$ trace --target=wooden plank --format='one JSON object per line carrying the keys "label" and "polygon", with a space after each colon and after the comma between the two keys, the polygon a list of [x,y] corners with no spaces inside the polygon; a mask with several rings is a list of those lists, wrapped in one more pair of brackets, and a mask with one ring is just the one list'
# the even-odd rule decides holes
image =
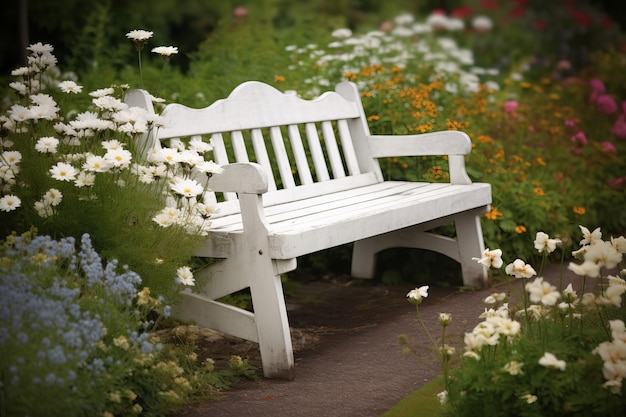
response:
{"label": "wooden plank", "polygon": [[266,170],[268,177],[268,191],[275,191],[277,188],[271,164],[267,150],[264,138],[261,129],[251,129],[251,139],[253,146],[254,152],[258,163]]}
{"label": "wooden plank", "polygon": [[347,167],[349,175],[356,175],[361,173],[358,162],[356,154],[352,140],[352,136],[350,131],[346,120],[337,120],[337,127],[339,134],[343,152],[344,157]]}
{"label": "wooden plank", "polygon": [[305,130],[314,166],[317,179],[318,182],[326,181],[330,180],[330,177],[325,158],[322,149],[316,125],[313,123],[305,123]]}
{"label": "wooden plank", "polygon": [[275,157],[275,162],[278,167],[282,182],[282,188],[291,188],[295,187],[295,183],[291,169],[291,166],[282,135],[280,127],[273,126],[275,127],[270,127],[270,136]]}
{"label": "wooden plank", "polygon": [[342,178],[346,176],[342,162],[341,154],[340,154],[334,132],[332,124],[330,121],[325,121],[321,123],[322,131],[327,152],[334,178]]}
{"label": "wooden plank", "polygon": [[249,162],[249,159],[242,132],[240,131],[232,131],[231,134],[231,140],[236,162]]}
{"label": "wooden plank", "polygon": [[293,151],[297,169],[301,184],[304,185],[312,184],[313,181],[304,147],[302,141],[298,125],[289,125],[287,128],[292,150]]}

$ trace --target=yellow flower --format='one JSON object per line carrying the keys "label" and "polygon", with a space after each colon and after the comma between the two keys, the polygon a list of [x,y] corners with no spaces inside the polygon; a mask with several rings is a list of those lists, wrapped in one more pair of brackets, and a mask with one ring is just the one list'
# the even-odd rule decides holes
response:
{"label": "yellow flower", "polygon": [[578,206],[574,206],[573,209],[574,213],[578,215],[582,215],[586,213],[586,211],[584,207]]}

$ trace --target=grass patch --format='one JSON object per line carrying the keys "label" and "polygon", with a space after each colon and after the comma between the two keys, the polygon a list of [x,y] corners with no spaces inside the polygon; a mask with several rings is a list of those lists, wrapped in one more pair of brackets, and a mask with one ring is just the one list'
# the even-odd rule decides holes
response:
{"label": "grass patch", "polygon": [[437,416],[441,410],[441,406],[436,395],[443,390],[437,379],[429,382],[425,385],[406,396],[391,409],[384,413],[381,417],[430,417]]}

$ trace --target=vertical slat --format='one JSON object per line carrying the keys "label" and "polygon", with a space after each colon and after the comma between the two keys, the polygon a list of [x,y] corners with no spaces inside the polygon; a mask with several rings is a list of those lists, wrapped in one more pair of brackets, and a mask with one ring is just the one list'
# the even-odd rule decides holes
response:
{"label": "vertical slat", "polygon": [[214,133],[211,138],[211,142],[213,145],[213,155],[216,163],[220,165],[225,165],[229,163],[228,155],[227,155],[222,135],[221,133]]}
{"label": "vertical slat", "polygon": [[311,184],[313,182],[307,158],[302,141],[301,135],[297,125],[288,125],[288,134],[295,159],[301,184]]}
{"label": "vertical slat", "polygon": [[305,130],[309,146],[311,153],[311,157],[313,161],[317,179],[319,181],[328,181],[330,178],[329,174],[317,131],[316,125],[313,123],[305,123]]}
{"label": "vertical slat", "polygon": [[321,122],[322,131],[325,143],[329,160],[333,174],[333,178],[341,178],[345,177],[345,173],[342,162],[332,125],[332,122],[328,121]]}
{"label": "vertical slat", "polygon": [[295,183],[291,169],[290,162],[287,154],[280,127],[270,127],[270,136],[275,155],[276,161],[282,181],[283,188],[295,188]]}
{"label": "vertical slat", "polygon": [[275,191],[277,188],[267,150],[264,138],[261,129],[251,129],[251,137],[254,150],[257,162],[266,170],[268,178],[268,187],[269,191]]}
{"label": "vertical slat", "polygon": [[249,162],[249,159],[245,145],[244,139],[241,131],[232,131],[231,134],[231,140],[236,161],[241,163],[245,162]]}
{"label": "vertical slat", "polygon": [[352,137],[346,120],[342,119],[337,121],[338,130],[341,142],[343,153],[348,170],[349,175],[355,175],[360,174],[360,170],[357,159],[352,140]]}
{"label": "vertical slat", "polygon": [[[213,145],[213,154],[215,162],[220,165],[225,165],[229,164],[229,161],[224,142],[223,137],[221,133],[216,133],[211,136],[211,142]],[[235,200],[237,197],[235,193],[223,193],[225,200]]]}

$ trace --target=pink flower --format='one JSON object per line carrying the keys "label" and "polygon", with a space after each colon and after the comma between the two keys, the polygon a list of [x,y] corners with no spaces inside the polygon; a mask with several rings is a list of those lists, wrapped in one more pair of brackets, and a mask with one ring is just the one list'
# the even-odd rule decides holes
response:
{"label": "pink flower", "polygon": [[566,119],[565,121],[565,125],[569,127],[574,127],[576,124],[576,120],[572,119]]}
{"label": "pink flower", "polygon": [[513,100],[509,100],[509,101],[504,102],[503,107],[504,111],[510,114],[514,113],[517,108],[518,108],[519,104],[518,102]]}
{"label": "pink flower", "polygon": [[584,132],[580,131],[578,131],[575,135],[571,137],[571,141],[577,143],[575,142],[580,142],[581,144],[586,145],[588,144],[588,141]]}
{"label": "pink flower", "polygon": [[596,98],[595,103],[598,109],[602,111],[607,114],[614,114],[617,110],[617,104],[611,96],[607,94],[601,94]]}
{"label": "pink flower", "polygon": [[626,139],[626,116],[623,114],[618,117],[618,118],[615,122],[610,131],[610,133],[614,134],[616,136],[621,139]]}
{"label": "pink flower", "polygon": [[242,6],[240,6],[233,9],[233,16],[237,18],[241,18],[247,16],[248,14],[248,9]]}
{"label": "pink flower", "polygon": [[595,78],[590,81],[591,88],[595,91],[598,91],[599,93],[603,93],[606,91],[604,83],[599,79],[595,79]]}
{"label": "pink flower", "polygon": [[617,177],[610,181],[608,185],[611,187],[616,187],[626,182],[626,177]]}
{"label": "pink flower", "polygon": [[626,101],[622,101],[621,105],[622,111],[622,113],[626,114]]}
{"label": "pink flower", "polygon": [[602,151],[615,154],[617,153],[617,149],[616,148],[611,142],[605,141],[601,143]]}

